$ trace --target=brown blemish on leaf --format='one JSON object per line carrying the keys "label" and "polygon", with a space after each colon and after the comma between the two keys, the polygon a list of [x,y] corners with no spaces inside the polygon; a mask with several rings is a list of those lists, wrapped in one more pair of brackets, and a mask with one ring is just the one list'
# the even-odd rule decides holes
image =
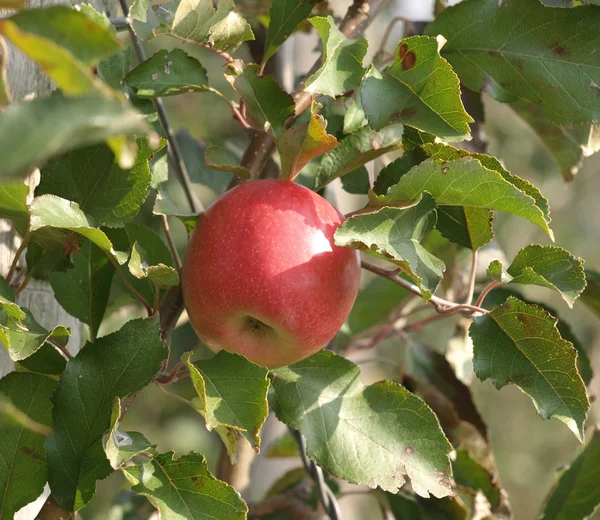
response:
{"label": "brown blemish on leaf", "polygon": [[407,44],[401,44],[399,51],[399,58],[402,63],[402,69],[406,71],[414,67],[416,63],[416,55],[413,51],[409,51]]}
{"label": "brown blemish on leaf", "polygon": [[405,108],[400,112],[399,117],[402,119],[409,119],[413,118],[416,114],[416,109],[412,108]]}
{"label": "brown blemish on leaf", "polygon": [[21,451],[26,455],[30,457],[35,460],[39,461],[44,462],[44,458],[30,448],[26,446],[25,446],[21,448]]}
{"label": "brown blemish on leaf", "polygon": [[441,173],[444,174],[446,174],[448,172],[449,168],[447,167],[442,167],[441,169]]}
{"label": "brown blemish on leaf", "polygon": [[567,48],[558,44],[559,43],[555,43],[551,44],[552,51],[556,54],[560,56],[569,54],[569,52]]}

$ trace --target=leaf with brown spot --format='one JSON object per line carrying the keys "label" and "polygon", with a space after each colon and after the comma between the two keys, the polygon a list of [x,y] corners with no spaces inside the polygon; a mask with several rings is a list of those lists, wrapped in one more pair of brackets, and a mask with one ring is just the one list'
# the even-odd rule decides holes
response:
{"label": "leaf with brown spot", "polygon": [[361,86],[362,103],[368,121],[372,128],[379,130],[387,124],[399,122],[450,140],[463,140],[469,137],[469,123],[474,122],[466,112],[461,101],[458,77],[454,73],[450,65],[439,55],[437,39],[424,36],[415,36],[401,40],[393,64],[381,73],[373,69],[368,72]]}

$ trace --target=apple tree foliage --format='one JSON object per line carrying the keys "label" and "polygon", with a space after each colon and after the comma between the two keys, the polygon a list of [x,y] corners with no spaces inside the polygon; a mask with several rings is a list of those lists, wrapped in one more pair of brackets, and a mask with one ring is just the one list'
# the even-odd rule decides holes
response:
{"label": "apple tree foliage", "polygon": [[[584,156],[594,152],[600,113],[600,4],[592,0],[550,8],[538,0],[465,0],[448,9],[440,2],[433,22],[399,40],[391,55],[363,36],[380,2],[355,0],[341,22],[317,0],[273,0],[272,6],[251,10],[243,0],[178,0],[154,6],[149,0],[134,0],[128,12],[133,38],[152,43],[153,54],[141,63],[128,39],[119,37],[108,18],[87,5],[23,10],[21,1],[0,0],[0,7],[16,9],[0,20],[0,36],[36,63],[57,86],[51,96],[12,103],[4,59],[0,68],[0,217],[9,220],[23,240],[10,271],[0,281],[0,338],[18,369],[0,380],[0,518],[9,519],[50,485],[52,507],[44,518],[65,518],[88,505],[100,480],[119,471],[132,492],[148,499],[164,518],[212,519],[281,518],[296,501],[309,512],[318,504],[300,492],[308,467],[293,471],[274,486],[264,503],[247,504],[233,487],[211,474],[203,453],[161,453],[144,432],[120,430],[120,423],[137,394],[151,383],[164,387],[183,378],[189,387],[185,400],[221,438],[225,455],[235,464],[241,442],[261,451],[261,428],[269,413],[302,435],[307,457],[326,471],[326,486],[338,493],[337,479],[368,486],[383,508],[395,518],[470,518],[486,507],[489,518],[510,518],[511,508],[496,471],[487,428],[470,395],[470,376],[439,349],[415,340],[411,333],[459,315],[471,322],[465,339],[474,375],[500,388],[513,383],[530,397],[541,419],[558,418],[586,445],[558,479],[539,515],[545,519],[578,519],[590,516],[599,504],[600,436],[587,419],[592,372],[584,345],[551,307],[522,298],[519,286],[534,285],[559,294],[568,307],[585,305],[600,318],[600,274],[572,253],[554,244],[549,204],[539,189],[488,154],[480,133],[483,96],[507,104],[540,136],[566,182],[573,180]],[[190,207],[172,202],[163,188],[167,178],[181,172],[182,152],[188,170],[202,170],[202,184],[217,196],[238,183],[264,177],[272,155],[278,175],[330,196],[334,181],[351,194],[363,195],[365,208],[352,214],[336,232],[336,245],[361,250],[366,280],[346,324],[327,348],[296,364],[268,371],[238,355],[221,352],[210,359],[196,360],[188,353],[178,360],[170,337],[182,309],[178,257],[166,222],[191,232],[202,209],[189,192]],[[247,135],[247,151],[241,158],[222,142],[203,149],[186,135],[175,140],[154,103],[157,98],[185,93],[212,97],[227,104]],[[546,233],[546,245],[528,245],[507,262],[491,261],[486,276],[475,278],[478,252],[490,246],[495,212],[511,213]],[[266,70],[285,41],[297,30],[315,30],[321,41],[321,59],[290,95]],[[58,303],[86,326],[88,340],[75,357],[68,354],[70,331],[59,324],[47,331],[17,297],[31,279],[48,280]],[[395,378],[364,385],[352,355],[387,340],[396,344]],[[226,92],[217,91],[202,62],[186,52],[196,46],[211,49],[222,60]],[[101,335],[103,319],[132,300],[147,317],[131,319],[115,332]],[[270,456],[299,454],[291,435],[265,449]],[[237,49],[260,36],[262,47],[255,64]],[[465,278],[447,266],[448,251],[466,261]],[[23,179],[37,167],[42,175],[32,193]]]}

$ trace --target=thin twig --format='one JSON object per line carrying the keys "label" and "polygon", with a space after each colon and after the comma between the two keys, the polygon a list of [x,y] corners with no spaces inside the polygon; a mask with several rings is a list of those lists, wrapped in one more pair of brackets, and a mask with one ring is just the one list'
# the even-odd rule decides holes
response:
{"label": "thin twig", "polygon": [[12,262],[8,273],[6,279],[7,283],[10,283],[15,270],[21,255],[24,250],[27,246],[31,236],[31,232],[29,228],[24,236],[20,245],[16,252]]}
{"label": "thin twig", "polygon": [[387,27],[385,31],[379,48],[376,55],[383,53],[385,50],[385,46],[390,36],[392,30],[398,22],[402,22],[405,24],[402,38],[404,38],[406,33],[406,27],[412,27],[413,22],[401,16],[395,16],[390,22]]}
{"label": "thin twig", "polygon": [[[420,289],[415,285],[397,276],[398,270],[387,270],[376,266],[367,262],[362,261],[360,266],[364,269],[386,278],[400,286],[419,296],[423,296]],[[467,311],[473,313],[479,313],[484,314],[488,311],[477,306],[455,303],[436,296],[432,296],[429,301],[435,308],[438,313],[445,314],[449,314],[460,311]]]}
{"label": "thin twig", "polygon": [[240,123],[244,129],[250,129],[252,128],[246,119],[241,110],[236,107],[234,103],[233,103],[219,91],[210,87],[206,90],[216,95],[228,104],[234,116]]}
{"label": "thin twig", "polygon": [[46,340],[55,347],[67,360],[71,360],[73,357],[70,352],[56,341],[50,338]]}
{"label": "thin twig", "polygon": [[231,63],[235,60],[228,53],[216,48],[204,43],[182,37],[178,35],[171,33],[167,33],[172,37],[177,39],[185,43],[190,44],[204,48],[216,54],[225,59],[227,63]]}
{"label": "thin twig", "polygon": [[28,285],[31,282],[32,278],[31,276],[27,276],[23,281],[20,286],[16,289],[14,293],[15,297],[17,297]]}
{"label": "thin twig", "polygon": [[178,362],[169,373],[161,372],[155,377],[155,382],[159,384],[168,384],[183,378],[189,376],[189,371],[186,367],[185,363],[181,362]]}
{"label": "thin twig", "polygon": [[[202,205],[192,188],[191,181],[178,143],[175,137],[162,102],[161,98],[157,97],[153,101],[161,124],[167,136],[169,145],[168,152],[169,158],[174,166],[183,189],[189,204],[194,213],[200,213],[203,209]],[[140,63],[146,62],[146,58],[141,41],[140,41],[130,25],[129,30],[131,40]],[[129,12],[126,0],[119,0],[122,9],[125,14]]]}
{"label": "thin twig", "polygon": [[477,264],[478,256],[476,248],[472,253],[472,263],[469,282],[468,290],[467,295],[465,300],[465,304],[471,304],[473,299],[477,269]]}
{"label": "thin twig", "polygon": [[156,382],[155,383],[156,385],[160,391],[161,391],[170,397],[183,403],[193,408],[195,408],[194,407],[191,402],[184,398],[178,395],[167,390],[160,384]]}
{"label": "thin twig", "polygon": [[124,284],[131,293],[145,308],[148,313],[148,315],[152,315],[153,310],[149,303],[145,300],[143,296],[137,292],[126,278],[123,273],[118,263],[112,256],[110,253],[106,252],[106,255],[113,265],[116,271],[120,277]]}
{"label": "thin twig", "polygon": [[491,290],[500,285],[501,285],[501,281],[493,281],[487,286],[483,289],[477,300],[475,304],[478,307],[482,305],[486,297]]}
{"label": "thin twig", "polygon": [[170,249],[173,256],[173,258],[177,271],[181,271],[182,266],[180,257],[171,234],[168,222],[168,219],[166,215],[161,215],[162,219],[162,223],[166,238]]}

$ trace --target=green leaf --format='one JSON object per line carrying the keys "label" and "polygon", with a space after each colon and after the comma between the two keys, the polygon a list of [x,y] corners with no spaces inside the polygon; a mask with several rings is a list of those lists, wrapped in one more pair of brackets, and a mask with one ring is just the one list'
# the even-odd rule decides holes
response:
{"label": "green leaf", "polygon": [[162,49],[128,73],[125,80],[139,98],[150,98],[175,95],[196,91],[206,91],[208,87],[208,79],[206,70],[198,60],[188,55],[182,49],[176,49],[169,51]]}
{"label": "green leaf", "polygon": [[454,479],[457,485],[463,487],[482,492],[490,503],[491,510],[495,512],[502,506],[502,495],[495,478],[490,472],[473,459],[467,450],[460,449],[456,451],[456,457],[452,463]]}
{"label": "green leaf", "polygon": [[239,160],[233,153],[226,149],[215,145],[207,147],[204,156],[206,166],[214,170],[229,172],[234,173],[240,180],[245,181],[249,180],[251,178],[251,174],[248,168],[239,165]]}
{"label": "green leaf", "polygon": [[153,214],[158,215],[173,216],[178,218],[184,225],[189,234],[195,227],[198,215],[190,212],[186,212],[177,208],[174,204],[165,194],[165,193],[159,190],[156,197],[153,209]]}
{"label": "green leaf", "polygon": [[155,448],[140,432],[121,432],[118,430],[120,417],[122,412],[120,399],[116,396],[113,406],[110,425],[104,444],[104,450],[112,468],[117,469],[137,455],[144,453],[152,452]]}
{"label": "green leaf", "polygon": [[590,518],[597,509],[600,502],[600,489],[597,484],[600,477],[600,431],[596,428],[590,441],[585,448],[562,474],[550,494],[540,518],[542,520],[564,520]]}
{"label": "green leaf", "polygon": [[389,313],[405,299],[409,292],[402,287],[385,278],[376,276],[371,281],[360,290],[350,313],[338,335],[338,340],[343,341],[386,319]]}
{"label": "green leaf", "polygon": [[321,106],[313,101],[309,122],[297,124],[286,130],[278,141],[277,145],[281,158],[282,178],[292,180],[309,161],[337,147],[339,143],[335,137],[327,133],[327,121],[317,113]]}
{"label": "green leaf", "polygon": [[263,59],[263,66],[271,56],[272,57],[282,44],[293,32],[299,24],[309,16],[313,7],[321,0],[279,0],[272,3],[269,13],[269,24],[265,44],[265,49]]}
{"label": "green leaf", "polygon": [[464,84],[474,91],[484,91],[499,101],[504,102],[522,99],[540,106],[548,118],[556,124],[570,124],[600,121],[600,107],[598,103],[600,88],[600,56],[592,52],[600,46],[600,34],[596,29],[600,19],[600,12],[596,7],[586,6],[569,9],[547,8],[538,0],[506,0],[500,4],[495,0],[468,0],[442,12],[428,27],[426,32],[431,35],[441,34],[448,40],[441,53],[454,68]]}
{"label": "green leaf", "polygon": [[11,105],[0,113],[0,155],[3,161],[2,177],[24,175],[34,167],[42,166],[50,158],[71,150],[103,141],[107,141],[117,156],[121,167],[132,167],[133,159],[130,143],[123,139],[124,135],[145,134],[150,130],[137,111],[117,101],[100,98],[96,96],[69,98],[58,95],[54,95],[47,98],[40,98]]}
{"label": "green leaf", "polygon": [[102,437],[110,425],[113,402],[116,397],[122,398],[141,390],[159,370],[162,362],[167,357],[167,350],[159,336],[159,324],[156,318],[130,320],[119,331],[101,338],[92,343],[87,343],[76,357],[69,361],[53,397],[54,432],[46,441],[46,451],[48,462],[48,478],[53,496],[59,506],[70,511],[76,511],[89,502],[95,491],[96,481],[110,475],[111,468],[103,449]]}
{"label": "green leaf", "polygon": [[173,21],[173,11],[179,4],[179,0],[164,3],[153,6],[151,0],[135,0],[131,5],[129,11],[132,27],[137,36],[143,40],[148,41],[158,34],[169,32]]}
{"label": "green leaf", "polygon": [[[374,184],[373,189],[374,193],[381,195],[385,194],[389,188],[398,182],[400,178],[414,167],[424,161],[428,156],[421,147],[407,150],[405,139],[403,137],[403,143],[405,151],[401,157],[381,169]],[[404,127],[405,133],[409,127]]]}
{"label": "green leaf", "polygon": [[506,284],[513,283],[529,285],[539,285],[559,292],[567,304],[572,307],[574,302],[581,294],[585,288],[586,282],[583,266],[583,260],[574,256],[562,248],[551,246],[529,245],[518,252],[509,268],[505,270],[499,261],[492,262],[488,269],[488,275],[494,279]]}
{"label": "green leaf", "polygon": [[15,182],[11,183],[0,184],[0,217],[11,221],[16,230],[23,236],[24,236],[29,226],[29,211],[27,205],[27,196],[29,192],[29,187],[22,182]]}
{"label": "green leaf", "polygon": [[148,195],[151,178],[148,162],[153,153],[148,144],[147,139],[139,139],[135,163],[131,169],[123,170],[115,162],[115,156],[108,146],[102,144],[73,151],[46,165],[41,172],[41,181],[35,192],[36,196],[50,194],[78,203],[82,211],[94,218],[98,225],[104,225],[110,227],[119,227],[133,219]]}
{"label": "green leaf", "polygon": [[402,520],[406,519],[415,520],[465,520],[469,512],[465,505],[458,498],[450,497],[445,497],[441,499],[430,498],[428,499],[423,499],[419,497],[410,497],[402,493],[394,494],[387,493],[386,496],[390,506],[391,513],[396,520]]}
{"label": "green leaf", "polygon": [[[535,187],[503,169],[497,160],[482,154],[470,154],[442,144],[423,145],[432,156],[401,176],[399,181],[388,189],[385,195],[371,195],[370,200],[372,206],[407,205],[413,204],[426,192],[432,195],[439,206],[461,206],[497,210],[515,214],[536,224],[541,228],[553,239],[553,234],[549,226],[550,219],[546,201]],[[394,168],[395,161],[386,168]]]}
{"label": "green leaf", "polygon": [[394,63],[381,74],[372,70],[363,81],[361,87],[362,104],[371,127],[377,130],[392,122],[400,122],[449,140],[464,140],[470,136],[469,124],[474,121],[466,112],[461,101],[459,81],[451,66],[439,55],[437,42],[435,38],[424,36],[416,36],[400,40]]}
{"label": "green leaf", "polygon": [[[30,223],[30,229],[34,232],[33,240],[48,249],[54,249],[62,246],[69,241],[69,236],[63,231],[71,231],[87,238],[103,250],[112,251],[112,244],[104,232],[96,227],[96,222],[82,211],[77,203],[52,195],[43,195],[34,199],[30,205],[31,218]],[[49,233],[40,233],[40,230],[51,232]]]}
{"label": "green leaf", "polygon": [[367,122],[360,98],[360,90],[355,95],[350,104],[344,117],[343,132],[345,135],[355,133],[368,123]]}
{"label": "green leaf", "polygon": [[589,407],[589,403],[584,384],[576,368],[576,351],[571,343],[563,339],[556,328],[556,319],[536,305],[527,304],[511,296],[505,303],[497,307],[489,313],[475,319],[469,330],[474,346],[474,367],[477,377],[481,380],[491,379],[498,389],[509,383],[513,383],[532,398],[540,416],[544,419],[555,417],[564,422],[579,440],[583,441],[583,428]]}
{"label": "green leaf", "polygon": [[[10,357],[14,361],[23,360],[36,352],[47,340],[52,339],[64,346],[67,342],[70,335],[70,330],[63,326],[58,326],[49,331],[37,323],[29,309],[20,309],[14,304],[9,304],[12,310],[7,310],[7,302],[0,302],[0,308],[3,312],[0,315],[0,339],[6,348]],[[17,317],[17,309],[23,312]]]}
{"label": "green leaf", "polygon": [[42,493],[46,480],[46,458],[44,450],[44,435],[48,435],[52,423],[50,398],[57,383],[52,379],[43,375],[24,373],[11,373],[0,379],[0,423],[5,414],[18,415],[18,421],[5,424],[1,424],[2,438],[0,445],[0,458],[4,461],[0,468],[0,517],[10,519],[22,507],[33,501]]}
{"label": "green leaf", "polygon": [[160,263],[153,265],[148,262],[148,256],[144,248],[138,242],[134,242],[130,260],[128,265],[130,273],[138,279],[148,278],[158,289],[162,289],[173,286],[179,285],[179,276],[177,270],[170,266]]}
{"label": "green leaf", "polygon": [[258,66],[253,64],[244,66],[243,63],[236,61],[227,68],[226,77],[244,102],[247,110],[246,117],[249,124],[259,130],[271,132],[274,137],[278,138],[284,133],[286,120],[295,114],[295,103],[291,95],[284,91],[277,81],[271,77],[260,75]]}
{"label": "green leaf", "polygon": [[587,282],[586,288],[581,295],[581,300],[583,304],[598,317],[600,318],[600,274],[598,271],[590,269],[586,269],[585,274]]}
{"label": "green leaf", "polygon": [[367,253],[387,259],[401,268],[421,289],[424,298],[427,302],[436,289],[445,269],[444,263],[426,250],[420,243],[424,236],[433,229],[435,222],[435,201],[425,193],[419,203],[404,209],[386,207],[370,213],[361,214],[348,218],[335,232],[335,242],[337,246],[354,248]]}
{"label": "green leaf", "polygon": [[247,506],[235,489],[212,476],[209,471],[204,456],[196,452],[192,452],[178,459],[174,459],[174,451],[157,456],[144,464],[122,468],[123,473],[136,493],[146,496],[160,512],[160,517],[166,520],[184,519],[189,520],[245,520],[247,511]]}
{"label": "green leaf", "polygon": [[342,188],[347,192],[353,194],[361,194],[366,195],[371,188],[369,175],[365,167],[361,166],[355,170],[345,175],[341,179]]}
{"label": "green leaf", "polygon": [[259,431],[268,414],[267,395],[269,384],[267,377],[268,370],[262,366],[256,365],[239,355],[221,351],[212,358],[193,363],[188,359],[187,363],[195,390],[198,396],[193,402],[194,406],[204,416],[208,430],[215,429],[222,439],[233,462],[237,459],[237,432],[241,433],[258,452],[260,445]]}
{"label": "green leaf", "polygon": [[323,47],[323,59],[321,67],[311,76],[307,79],[304,89],[314,95],[319,94],[324,94],[332,97],[336,97],[359,87],[364,71],[362,63],[368,48],[368,43],[364,34],[355,40],[348,39],[336,26],[332,16],[323,17],[315,16],[309,20],[316,29],[322,41]]}
{"label": "green leaf", "polygon": [[499,287],[489,293],[484,302],[484,308],[491,309],[503,303],[511,296],[518,298],[527,303],[539,306],[549,314],[559,319],[556,326],[562,338],[569,342],[571,342],[577,351],[577,368],[587,388],[593,376],[593,372],[587,352],[567,322],[563,320],[557,312],[552,308],[542,303],[524,298],[517,292],[511,288]]}
{"label": "green leaf", "polygon": [[215,9],[212,0],[182,0],[175,13],[172,30],[173,34],[186,39],[201,42],[207,41],[212,46],[218,49],[234,51],[242,42],[255,39],[250,26],[240,15],[233,11],[235,6],[233,0],[219,0]]}
{"label": "green leaf", "polygon": [[49,343],[45,343],[33,354],[27,358],[19,361],[17,364],[17,371],[22,368],[34,373],[59,376],[63,372],[66,366],[66,360],[64,356],[60,354],[56,348]]}
{"label": "green leaf", "polygon": [[67,312],[89,326],[92,337],[95,337],[101,324],[108,301],[115,268],[102,250],[97,247],[90,241],[86,240],[81,247],[78,253],[72,255],[73,267],[65,272],[56,272],[52,274],[50,281],[56,299]]}
{"label": "green leaf", "polygon": [[561,126],[553,124],[543,112],[541,107],[527,101],[521,100],[510,103],[511,108],[530,126],[540,140],[559,169],[564,181],[569,182],[573,180],[583,162],[583,158],[593,154],[600,149],[600,130],[597,125],[587,124],[572,126]]}
{"label": "green leaf", "polygon": [[322,351],[298,363],[274,370],[269,397],[269,404],[280,420],[301,432],[307,438],[307,455],[335,476],[352,483],[378,486],[395,494],[404,483],[405,475],[409,477],[413,490],[421,496],[428,497],[430,493],[439,498],[451,494],[450,482],[451,472],[448,455],[452,448],[442,433],[436,417],[421,400],[396,383],[384,381],[365,387],[359,380],[359,368],[353,363],[327,350]]}
{"label": "green leaf", "polygon": [[101,58],[118,49],[120,45],[112,33],[100,24],[92,20],[86,15],[66,6],[53,6],[42,9],[28,9],[0,21],[0,34],[5,36],[17,47],[36,62],[57,84],[65,94],[78,95],[95,91],[111,96],[110,92],[103,83],[96,79],[89,67]]}
{"label": "green leaf", "polygon": [[369,126],[365,126],[343,138],[338,147],[324,155],[317,171],[317,186],[322,187],[337,178],[345,175],[384,154],[401,147],[402,143],[403,125],[390,125],[379,132],[372,130]]}
{"label": "green leaf", "polygon": [[459,245],[470,249],[474,251],[482,247],[491,241],[493,237],[492,223],[493,221],[493,214],[489,209],[461,206],[440,206],[437,210],[438,220],[436,226],[442,235],[450,241]]}

